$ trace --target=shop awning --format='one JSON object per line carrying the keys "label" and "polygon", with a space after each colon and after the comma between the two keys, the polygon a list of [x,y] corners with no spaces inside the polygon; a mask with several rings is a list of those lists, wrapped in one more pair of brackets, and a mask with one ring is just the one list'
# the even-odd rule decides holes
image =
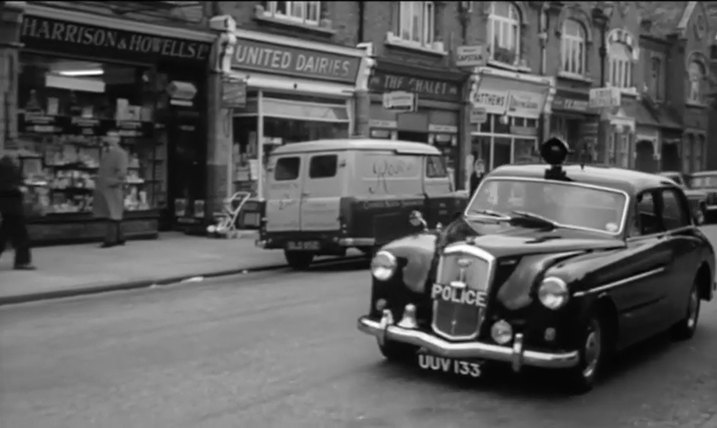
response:
{"label": "shop awning", "polygon": [[262,99],[262,110],[263,116],[268,117],[311,121],[328,122],[349,122],[349,116],[346,105],[339,105],[316,103],[301,101],[270,98],[266,97]]}

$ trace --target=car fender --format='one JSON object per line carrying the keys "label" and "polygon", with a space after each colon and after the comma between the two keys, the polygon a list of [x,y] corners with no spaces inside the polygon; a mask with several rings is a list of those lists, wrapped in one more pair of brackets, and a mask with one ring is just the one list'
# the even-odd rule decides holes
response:
{"label": "car fender", "polygon": [[405,286],[417,293],[422,293],[425,289],[425,287],[435,254],[437,235],[429,232],[410,235],[393,241],[381,247],[380,251],[388,251],[400,261],[399,268],[402,269],[402,276]]}

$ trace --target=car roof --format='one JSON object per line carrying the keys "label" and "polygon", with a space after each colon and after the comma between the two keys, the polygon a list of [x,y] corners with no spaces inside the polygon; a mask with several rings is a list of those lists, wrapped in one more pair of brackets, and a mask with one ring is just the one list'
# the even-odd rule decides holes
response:
{"label": "car roof", "polygon": [[[621,190],[633,195],[645,189],[666,186],[676,186],[673,181],[659,175],[613,167],[586,165],[564,165],[563,170],[568,178],[575,182]],[[489,177],[512,177],[544,179],[546,170],[551,167],[546,164],[526,164],[522,165],[503,165],[490,172]]]}
{"label": "car roof", "polygon": [[393,151],[401,153],[420,155],[439,155],[442,153],[436,148],[426,143],[413,142],[383,139],[349,138],[351,139],[327,139],[285,144],[273,150],[272,154],[283,154],[328,151],[373,150],[386,151]]}
{"label": "car roof", "polygon": [[712,170],[710,171],[703,171],[692,173],[692,177],[707,176],[717,175],[717,170]]}

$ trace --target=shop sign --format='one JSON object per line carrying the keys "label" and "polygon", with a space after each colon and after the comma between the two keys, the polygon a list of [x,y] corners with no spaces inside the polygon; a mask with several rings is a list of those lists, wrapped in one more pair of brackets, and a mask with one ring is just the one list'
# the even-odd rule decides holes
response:
{"label": "shop sign", "polygon": [[428,131],[434,133],[442,133],[453,134],[458,133],[458,126],[448,125],[429,124],[428,127]]}
{"label": "shop sign", "polygon": [[461,67],[474,67],[484,65],[486,62],[485,49],[485,45],[475,45],[471,46],[459,46],[457,49],[456,66]]}
{"label": "shop sign", "polygon": [[508,92],[505,91],[493,90],[486,88],[481,88],[472,95],[471,101],[474,109],[482,109],[491,114],[503,114],[507,111],[508,96]]}
{"label": "shop sign", "polygon": [[461,89],[459,84],[451,81],[431,79],[387,73],[376,70],[369,80],[369,88],[372,92],[376,92],[380,93],[394,91],[400,91],[409,92],[417,94],[422,98],[452,101],[459,101],[461,98]]}
{"label": "shop sign", "polygon": [[245,108],[247,97],[246,84],[245,80],[233,79],[224,79],[222,83],[222,108]]}
{"label": "shop sign", "polygon": [[470,110],[469,121],[472,124],[482,124],[487,122],[487,113],[486,109],[481,107],[475,109],[475,107]]}
{"label": "shop sign", "polygon": [[383,107],[386,109],[396,109],[412,111],[417,111],[418,96],[413,93],[402,91],[395,91],[393,92],[388,92],[383,94]]}
{"label": "shop sign", "polygon": [[509,91],[509,107],[508,112],[512,115],[522,117],[526,117],[535,118],[539,117],[543,109],[545,98],[543,94],[521,91]]}
{"label": "shop sign", "polygon": [[621,88],[609,87],[607,88],[594,88],[590,89],[589,102],[589,108],[609,108],[621,106]]}
{"label": "shop sign", "polygon": [[[21,41],[28,49],[38,49],[61,53],[76,53],[85,56],[112,57],[120,57],[137,60],[148,60],[152,62],[159,58],[167,58],[187,61],[202,62],[208,60],[212,44],[198,41],[193,41],[100,27],[92,25],[25,15],[23,19],[21,31]],[[128,20],[128,27],[132,25]]]}
{"label": "shop sign", "polygon": [[582,112],[588,112],[589,104],[587,100],[583,100],[558,96],[557,95],[554,99],[552,108],[559,110],[568,110]]}
{"label": "shop sign", "polygon": [[370,119],[369,122],[369,127],[373,128],[377,128],[394,129],[398,127],[398,125],[397,121],[393,120],[384,120]]}
{"label": "shop sign", "polygon": [[287,46],[252,40],[238,39],[232,59],[232,69],[251,70],[301,77],[355,84],[358,74],[361,57],[337,54]]}

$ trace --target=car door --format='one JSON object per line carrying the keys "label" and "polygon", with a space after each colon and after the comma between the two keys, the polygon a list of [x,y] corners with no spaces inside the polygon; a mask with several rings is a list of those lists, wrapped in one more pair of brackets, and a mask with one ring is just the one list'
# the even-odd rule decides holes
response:
{"label": "car door", "polygon": [[614,288],[612,295],[619,315],[622,345],[628,345],[641,340],[653,334],[663,322],[662,311],[666,308],[669,274],[672,265],[673,251],[666,238],[666,233],[661,223],[659,213],[659,191],[655,189],[643,192],[637,196],[630,227],[630,235],[627,240],[627,252],[616,269],[625,269],[620,286]]}
{"label": "car door", "polygon": [[698,265],[699,261],[696,254],[700,241],[690,215],[689,205],[683,193],[677,188],[668,187],[661,189],[659,203],[662,224],[667,232],[666,239],[674,255],[668,281],[669,291],[667,306],[672,322],[677,321],[684,315],[685,307]]}
{"label": "car door", "polygon": [[272,158],[267,173],[266,228],[267,232],[292,231],[301,231],[301,199],[304,175],[302,171],[305,167],[305,155],[297,154],[288,154]]}
{"label": "car door", "polygon": [[301,231],[338,231],[340,227],[340,202],[346,186],[346,171],[345,152],[340,153],[324,153],[307,155],[308,167],[304,169],[303,187],[301,205]]}

